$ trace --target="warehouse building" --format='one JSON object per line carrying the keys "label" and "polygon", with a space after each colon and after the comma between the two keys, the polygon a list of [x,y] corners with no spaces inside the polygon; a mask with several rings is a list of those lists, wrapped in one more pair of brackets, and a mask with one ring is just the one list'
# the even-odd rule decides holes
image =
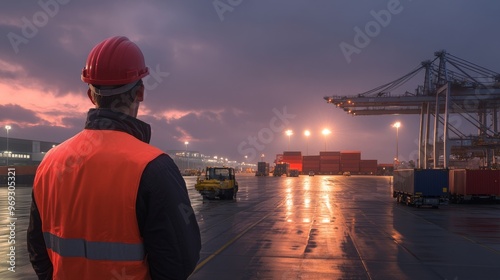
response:
{"label": "warehouse building", "polygon": [[53,142],[34,140],[20,139],[14,138],[0,137],[0,166],[6,166],[7,164],[10,166],[21,166],[38,165],[41,161],[46,153],[53,147],[54,147],[60,143]]}

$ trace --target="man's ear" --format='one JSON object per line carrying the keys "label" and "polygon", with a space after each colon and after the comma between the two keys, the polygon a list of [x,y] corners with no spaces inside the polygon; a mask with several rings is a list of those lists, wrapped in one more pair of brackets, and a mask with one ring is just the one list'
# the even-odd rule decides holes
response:
{"label": "man's ear", "polygon": [[92,104],[96,105],[96,104],[93,97],[93,96],[92,92],[89,88],[87,94],[89,99],[91,100]]}
{"label": "man's ear", "polygon": [[144,101],[144,85],[142,84],[137,90],[136,95],[137,101],[141,102]]}

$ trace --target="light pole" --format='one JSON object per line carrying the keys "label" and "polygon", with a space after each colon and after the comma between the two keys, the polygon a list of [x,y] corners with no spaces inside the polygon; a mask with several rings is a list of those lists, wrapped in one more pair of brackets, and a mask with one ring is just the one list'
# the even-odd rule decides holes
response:
{"label": "light pole", "polygon": [[9,163],[9,158],[10,154],[9,149],[9,131],[12,127],[10,125],[6,125],[5,127],[7,134],[7,139],[6,137],[7,143],[7,164],[6,164],[8,167]]}
{"label": "light pole", "polygon": [[309,139],[308,141],[310,135],[310,131],[309,130],[305,130],[304,134],[306,137],[306,155],[308,155],[308,143]]}
{"label": "light pole", "polygon": [[325,137],[325,151],[327,151],[327,135],[328,135],[332,132],[328,129],[326,128],[322,130],[322,133]]}
{"label": "light pole", "polygon": [[187,169],[189,169],[189,158],[187,152],[189,142],[187,141],[184,142],[185,146],[185,155],[187,159]]}
{"label": "light pole", "polygon": [[285,132],[288,137],[288,151],[290,151],[290,138],[292,134],[293,136],[293,132],[292,130],[288,130]]}
{"label": "light pole", "polygon": [[399,128],[401,125],[401,123],[399,122],[397,122],[393,124],[393,128],[394,126],[396,129],[396,158],[395,156],[396,167],[399,163],[399,158],[398,153],[399,155],[398,146],[398,142],[399,142],[398,138],[399,138],[398,134]]}

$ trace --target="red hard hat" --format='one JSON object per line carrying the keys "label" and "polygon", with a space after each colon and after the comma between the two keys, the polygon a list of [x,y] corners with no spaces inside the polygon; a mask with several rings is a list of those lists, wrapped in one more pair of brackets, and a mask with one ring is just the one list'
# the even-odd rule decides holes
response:
{"label": "red hard hat", "polygon": [[126,37],[122,36],[114,36],[103,41],[94,47],[89,54],[84,69],[83,67],[81,78],[83,82],[95,85],[119,85],[128,84],[138,80],[149,74],[149,70],[145,65],[144,57],[138,46]]}

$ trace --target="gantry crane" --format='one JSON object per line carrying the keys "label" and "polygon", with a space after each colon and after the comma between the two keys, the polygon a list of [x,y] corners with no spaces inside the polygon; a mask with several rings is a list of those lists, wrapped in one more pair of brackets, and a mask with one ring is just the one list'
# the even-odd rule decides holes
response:
{"label": "gantry crane", "polygon": [[[352,96],[329,96],[323,97],[326,101],[354,116],[369,115],[414,114],[420,114],[419,147],[419,158],[417,163],[419,168],[431,168],[430,158],[433,168],[449,168],[449,158],[452,153],[460,157],[473,156],[480,156],[486,159],[486,167],[492,167],[493,160],[500,150],[500,140],[498,116],[498,111],[500,107],[500,74],[455,56],[443,50],[434,53],[435,59],[425,61],[409,73],[393,81],[368,91]],[[467,135],[449,123],[449,114],[459,114],[478,129],[477,135]],[[418,86],[414,92],[405,92],[401,94],[391,93],[423,71],[425,72],[423,85]],[[431,115],[434,123],[433,128],[432,146],[430,133]],[[441,125],[443,129],[442,138],[437,135]],[[439,158],[442,154],[444,163],[439,164]],[[454,133],[455,137],[450,137],[450,133]]]}

